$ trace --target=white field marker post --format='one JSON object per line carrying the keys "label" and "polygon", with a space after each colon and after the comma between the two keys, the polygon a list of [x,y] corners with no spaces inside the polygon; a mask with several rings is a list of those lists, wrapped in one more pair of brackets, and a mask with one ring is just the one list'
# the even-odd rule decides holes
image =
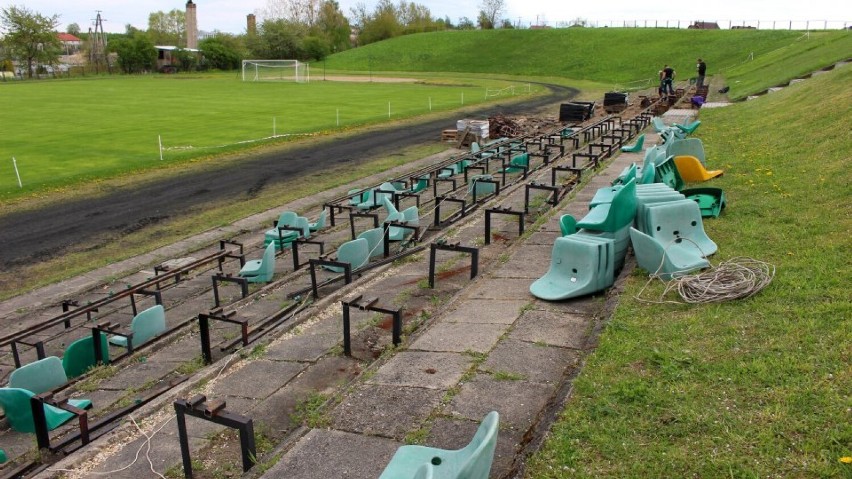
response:
{"label": "white field marker post", "polygon": [[461,105],[464,105],[464,94],[462,91],[461,96]]}
{"label": "white field marker post", "polygon": [[429,98],[429,110],[431,113],[432,109],[432,100],[430,96]]}
{"label": "white field marker post", "polygon": [[17,167],[16,160],[13,156],[12,158],[13,160],[13,164],[15,171],[19,188],[22,188],[22,184],[19,172]]}
{"label": "white field marker post", "polygon": [[161,135],[158,135],[159,151],[160,161],[163,161],[163,149],[162,144]]}
{"label": "white field marker post", "polygon": [[340,122],[339,107],[336,111],[336,123],[338,127],[340,126]]}
{"label": "white field marker post", "polygon": [[391,104],[392,103],[388,102],[388,117],[390,120],[391,116]]}

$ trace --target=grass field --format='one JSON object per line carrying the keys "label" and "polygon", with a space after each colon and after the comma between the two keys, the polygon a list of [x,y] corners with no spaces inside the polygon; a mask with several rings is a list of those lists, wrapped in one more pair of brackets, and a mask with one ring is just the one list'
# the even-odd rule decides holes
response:
{"label": "grass field", "polygon": [[[852,464],[841,463],[840,458],[852,456],[852,366],[852,298],[849,293],[852,216],[849,167],[852,142],[848,126],[852,120],[852,67],[847,66],[756,100],[723,109],[701,110],[702,125],[695,134],[705,143],[709,167],[725,169],[724,176],[711,182],[725,191],[730,205],[719,219],[705,221],[705,228],[720,247],[712,263],[744,255],[774,264],[778,272],[772,284],[752,299],[693,306],[643,303],[634,298],[646,283],[647,273],[638,270],[630,277],[614,315],[574,386],[574,393],[543,450],[535,456],[526,478],[645,477],[785,477],[852,477]],[[642,298],[657,299],[663,288],[655,282]]]}
{"label": "grass field", "polygon": [[[521,95],[521,83],[493,79],[442,79],[438,82],[426,80],[416,83],[372,83],[316,81],[309,83],[242,82],[230,73],[217,75],[161,75],[0,84],[7,112],[29,112],[21,115],[5,114],[0,121],[0,200],[94,180],[162,166],[169,163],[236,150],[273,135],[308,134],[422,115],[431,111],[448,110],[485,101],[485,89],[517,85],[516,94]],[[14,156],[24,185],[19,189],[12,162]],[[159,137],[165,147],[160,161]],[[541,87],[532,85],[532,94],[540,93]]]}

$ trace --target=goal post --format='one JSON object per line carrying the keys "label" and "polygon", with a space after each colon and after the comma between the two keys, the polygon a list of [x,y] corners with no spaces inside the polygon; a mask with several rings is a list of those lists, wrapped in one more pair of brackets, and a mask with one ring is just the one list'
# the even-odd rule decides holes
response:
{"label": "goal post", "polygon": [[304,63],[297,60],[242,60],[242,81],[292,81],[301,83],[310,81],[310,67],[308,63]]}

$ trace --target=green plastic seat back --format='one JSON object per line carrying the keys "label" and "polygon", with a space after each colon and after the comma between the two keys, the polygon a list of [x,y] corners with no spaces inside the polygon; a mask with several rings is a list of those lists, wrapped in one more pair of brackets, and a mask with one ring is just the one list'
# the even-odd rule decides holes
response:
{"label": "green plastic seat back", "polygon": [[709,262],[701,256],[697,249],[675,248],[667,248],[652,237],[634,228],[630,228],[630,236],[637,264],[651,274],[657,274],[664,280],[668,280],[695,270],[709,267]]}
{"label": "green plastic seat back", "polygon": [[[471,442],[466,447],[459,451],[459,455],[463,458],[467,456],[460,471],[453,477],[462,478],[480,478],[487,479],[489,476],[495,451],[499,426],[499,415],[496,411],[492,411],[485,416]],[[438,465],[436,469],[441,468]]]}
{"label": "green plastic seat back", "polygon": [[542,300],[555,301],[562,300],[593,293],[599,290],[599,281],[597,277],[600,267],[601,245],[597,245],[584,241],[575,240],[573,235],[556,238],[552,251],[550,265],[546,274],[531,284],[530,293]]}
{"label": "green plastic seat back", "polygon": [[468,184],[468,194],[473,195],[475,191],[477,199],[496,193],[496,184],[485,182],[481,180],[491,181],[494,177],[491,175],[485,174],[483,175],[476,175],[471,177]]}
{"label": "green plastic seat back", "polygon": [[367,240],[363,238],[352,240],[343,244],[338,248],[337,255],[337,261],[351,264],[350,265],[353,270],[364,266],[369,260],[370,251]]}
{"label": "green plastic seat back", "polygon": [[295,227],[301,229],[301,236],[306,239],[310,237],[310,232],[311,232],[309,220],[305,217],[300,216],[296,218]]}
{"label": "green plastic seat back", "polygon": [[577,229],[576,223],[577,224],[576,220],[571,214],[566,214],[561,216],[559,221],[561,233],[562,236],[567,236],[576,233]]}
{"label": "green plastic seat back", "polygon": [[657,133],[661,133],[669,128],[662,119],[661,117],[656,116],[652,118],[652,125]]}
{"label": "green plastic seat back", "polygon": [[358,189],[353,189],[348,191],[347,194],[350,197],[349,202],[350,205],[358,205],[364,201],[364,191],[363,193],[360,188]]}
{"label": "green plastic seat back", "polygon": [[523,153],[513,157],[510,161],[510,165],[516,167],[529,167],[529,153]]}
{"label": "green plastic seat back", "polygon": [[296,212],[286,211],[281,213],[276,224],[276,226],[266,231],[264,235],[264,247],[273,242],[277,245],[276,246],[283,249],[284,245],[280,244],[282,239],[288,246],[298,235],[298,233],[292,231],[284,230],[279,231],[277,227],[298,227],[298,220],[299,216]]}
{"label": "green plastic seat back", "polygon": [[[93,337],[90,335],[75,341],[68,346],[65,351],[62,358],[62,364],[66,374],[70,379],[81,375],[96,364]],[[101,342],[101,363],[106,364],[110,363],[108,342],[106,336],[99,332],[98,334]]]}
{"label": "green plastic seat back", "polygon": [[704,257],[714,254],[717,250],[717,246],[706,234],[703,227],[703,222],[698,204],[691,200],[685,199],[676,201],[657,203],[647,206],[646,222],[645,227],[646,231],[665,248],[672,244],[677,244],[682,248],[692,248],[699,249]]}
{"label": "green plastic seat back", "polygon": [[411,193],[418,193],[427,189],[429,185],[429,176],[425,175],[420,177],[410,190]]}
{"label": "green plastic seat back", "polygon": [[638,182],[641,184],[651,184],[655,182],[656,168],[655,164],[649,161],[642,171],[642,175]]}
{"label": "green plastic seat back", "polygon": [[413,478],[414,479],[434,479],[434,468],[431,463],[428,462],[421,465],[418,469]]}
{"label": "green plastic seat back", "polygon": [[707,187],[693,188],[683,190],[682,193],[688,198],[694,201],[698,204],[701,211],[702,217],[718,217],[726,205],[726,198],[723,190],[719,188]]}
{"label": "green plastic seat back", "polygon": [[415,226],[419,226],[419,211],[418,207],[414,206],[410,206],[401,212],[404,221],[408,224]]}
{"label": "green plastic seat back", "polygon": [[632,145],[622,147],[622,151],[627,152],[638,152],[642,151],[644,145],[645,135],[644,133],[638,136],[636,142]]}
{"label": "green plastic seat back", "polygon": [[476,142],[472,142],[470,146],[471,150],[470,149],[471,153],[477,153],[481,151],[480,145]]}
{"label": "green plastic seat back", "polygon": [[[8,388],[0,388],[0,405],[3,409],[8,423],[15,431],[34,434],[35,430],[30,399],[36,394],[28,390],[19,388],[6,387]],[[74,417],[73,413],[45,404],[44,409],[48,430],[53,430]],[[69,400],[69,404],[84,409],[92,405],[90,400]]]}
{"label": "green plastic seat back", "polygon": [[363,232],[356,237],[359,239],[364,238],[368,243],[369,258],[383,256],[383,228],[379,227],[380,228],[374,228]]}
{"label": "green plastic seat back", "polygon": [[666,156],[694,156],[704,165],[706,165],[705,153],[702,141],[697,138],[689,138],[685,139],[678,139],[666,144]]}
{"label": "green plastic seat back", "polygon": [[298,217],[297,213],[290,211],[286,211],[281,213],[278,219],[277,226],[295,226],[295,223]]}
{"label": "green plastic seat back", "polygon": [[636,178],[637,171],[637,167],[635,163],[625,168],[619,176],[613,181],[613,185],[618,184],[624,184],[631,180]]}
{"label": "green plastic seat back", "polygon": [[[415,226],[419,226],[419,211],[416,206],[412,206],[401,212],[396,212],[395,215],[394,220]],[[394,241],[400,241],[414,233],[414,230],[395,226],[389,226],[389,240]],[[391,215],[389,215],[387,220],[391,220]]]}
{"label": "green plastic seat back", "polygon": [[620,189],[614,195],[611,203],[600,204],[596,206],[581,220],[577,222],[577,227],[599,231],[614,232],[623,228],[633,222],[636,212],[637,201],[636,198],[636,186],[635,179],[628,182]]}
{"label": "green plastic seat back", "polygon": [[[5,451],[6,450],[0,449],[0,464],[2,464],[6,463],[8,459],[6,454]],[[431,476],[424,476],[422,477],[427,477],[431,478]]]}
{"label": "green plastic seat back", "polygon": [[[138,313],[131,322],[131,330],[133,333],[133,343],[135,347],[143,344],[158,335],[166,331],[166,321],[164,309],[162,305],[156,305]],[[273,251],[274,256],[274,246],[270,245],[267,249]],[[119,340],[125,338],[115,338]]]}
{"label": "green plastic seat back", "polygon": [[62,364],[62,362],[58,357],[50,356],[43,359],[32,362],[14,370],[10,375],[8,385],[11,388],[25,389],[34,393],[38,394],[52,390],[65,384],[69,381]]}
{"label": "green plastic seat back", "polygon": [[571,128],[566,128],[562,130],[561,129],[560,136],[564,138],[571,136],[574,132],[575,131]]}
{"label": "green plastic seat back", "polygon": [[316,222],[309,223],[309,229],[312,231],[317,231],[325,227],[326,225],[327,214],[327,210],[323,209],[318,217]]}
{"label": "green plastic seat back", "polygon": [[655,178],[655,182],[663,183],[678,191],[684,188],[684,182],[681,178],[673,157],[670,156],[656,165]]}

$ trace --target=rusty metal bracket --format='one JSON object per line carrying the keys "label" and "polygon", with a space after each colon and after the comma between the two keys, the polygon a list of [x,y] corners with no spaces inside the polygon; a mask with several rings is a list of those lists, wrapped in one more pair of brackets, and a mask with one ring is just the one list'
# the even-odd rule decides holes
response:
{"label": "rusty metal bracket", "polygon": [[519,236],[524,234],[524,229],[525,211],[515,211],[508,207],[498,208],[485,209],[485,244],[487,245],[491,243],[491,214],[506,214],[518,216],[519,230]]}
{"label": "rusty metal bracket", "polygon": [[468,253],[471,255],[471,274],[470,278],[473,279],[478,275],[478,264],[479,252],[478,248],[461,246],[457,243],[450,244],[438,242],[430,243],[429,277],[429,287],[434,289],[436,264],[436,254],[438,250]]}
{"label": "rusty metal bracket", "polygon": [[392,337],[393,346],[397,346],[401,343],[402,321],[402,308],[394,310],[377,306],[378,298],[368,299],[362,301],[362,295],[359,295],[353,299],[346,301],[341,301],[343,313],[343,338],[344,354],[351,357],[351,331],[350,308],[354,307],[364,311],[372,311],[393,316]]}
{"label": "rusty metal bracket", "polygon": [[234,429],[239,430],[243,472],[249,471],[257,461],[255,439],[252,419],[244,416],[227,411],[225,401],[213,401],[207,404],[207,398],[202,395],[198,395],[188,400],[178,399],[173,403],[176,413],[179,437],[184,473],[186,478],[191,479],[193,474],[186,423],[186,415],[192,416]]}

